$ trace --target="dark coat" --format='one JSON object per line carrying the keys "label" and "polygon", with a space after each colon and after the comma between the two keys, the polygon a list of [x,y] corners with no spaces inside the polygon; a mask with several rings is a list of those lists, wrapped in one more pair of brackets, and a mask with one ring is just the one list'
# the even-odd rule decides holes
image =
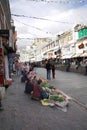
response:
{"label": "dark coat", "polygon": [[25,85],[25,93],[30,94],[31,94],[31,93],[33,90],[34,89],[34,85],[28,80],[26,84]]}
{"label": "dark coat", "polygon": [[46,65],[46,69],[49,70],[51,69],[51,64],[48,62]]}

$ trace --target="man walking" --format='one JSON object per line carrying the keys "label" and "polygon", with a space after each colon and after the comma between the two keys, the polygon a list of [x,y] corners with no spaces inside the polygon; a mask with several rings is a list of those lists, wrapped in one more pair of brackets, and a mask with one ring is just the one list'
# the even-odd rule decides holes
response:
{"label": "man walking", "polygon": [[50,80],[51,78],[51,64],[49,59],[46,64],[47,75],[47,79]]}
{"label": "man walking", "polygon": [[52,78],[55,79],[55,66],[53,62],[52,67]]}

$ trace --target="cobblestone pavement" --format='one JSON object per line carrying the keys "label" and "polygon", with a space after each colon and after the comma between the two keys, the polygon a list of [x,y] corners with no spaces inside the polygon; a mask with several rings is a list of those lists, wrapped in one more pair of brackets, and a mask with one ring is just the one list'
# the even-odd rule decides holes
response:
{"label": "cobblestone pavement", "polygon": [[[68,111],[66,112],[64,112],[57,108],[53,108],[44,106],[42,106],[40,102],[32,100],[31,99],[30,95],[26,95],[24,92],[24,90],[25,84],[20,82],[20,77],[15,76],[14,81],[11,86],[7,90],[5,99],[3,99],[3,101],[4,111],[0,112],[0,130],[87,130],[87,111],[85,108],[78,104],[72,101],[71,100],[69,104]],[[79,74],[63,72],[61,71],[56,71],[56,79],[51,79],[53,80],[49,81],[51,85],[53,85],[57,88],[61,90],[71,97],[73,97],[81,102],[86,105],[87,103],[87,77]],[[37,73],[40,76],[45,78],[46,77],[46,73],[45,69],[38,68]]]}

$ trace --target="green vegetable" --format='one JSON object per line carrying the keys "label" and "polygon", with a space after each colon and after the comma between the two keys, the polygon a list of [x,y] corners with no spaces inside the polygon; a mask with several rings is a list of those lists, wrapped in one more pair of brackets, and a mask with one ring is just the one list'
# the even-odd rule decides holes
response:
{"label": "green vegetable", "polygon": [[47,86],[50,88],[48,89],[53,89],[55,87],[51,86]]}
{"label": "green vegetable", "polygon": [[44,102],[50,103],[50,100],[48,99],[43,99]]}
{"label": "green vegetable", "polygon": [[58,101],[61,102],[65,100],[64,98],[59,96],[60,95],[50,95],[50,100]]}
{"label": "green vegetable", "polygon": [[48,83],[46,82],[42,82],[40,86],[43,87],[49,87]]}

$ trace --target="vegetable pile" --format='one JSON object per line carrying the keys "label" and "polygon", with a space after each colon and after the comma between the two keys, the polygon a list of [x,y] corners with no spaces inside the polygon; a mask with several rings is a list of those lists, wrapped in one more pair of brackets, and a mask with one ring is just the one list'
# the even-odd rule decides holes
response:
{"label": "vegetable pile", "polygon": [[63,96],[61,95],[57,95],[59,94],[55,95],[50,95],[49,99],[50,97],[50,100],[61,102],[65,100]]}

